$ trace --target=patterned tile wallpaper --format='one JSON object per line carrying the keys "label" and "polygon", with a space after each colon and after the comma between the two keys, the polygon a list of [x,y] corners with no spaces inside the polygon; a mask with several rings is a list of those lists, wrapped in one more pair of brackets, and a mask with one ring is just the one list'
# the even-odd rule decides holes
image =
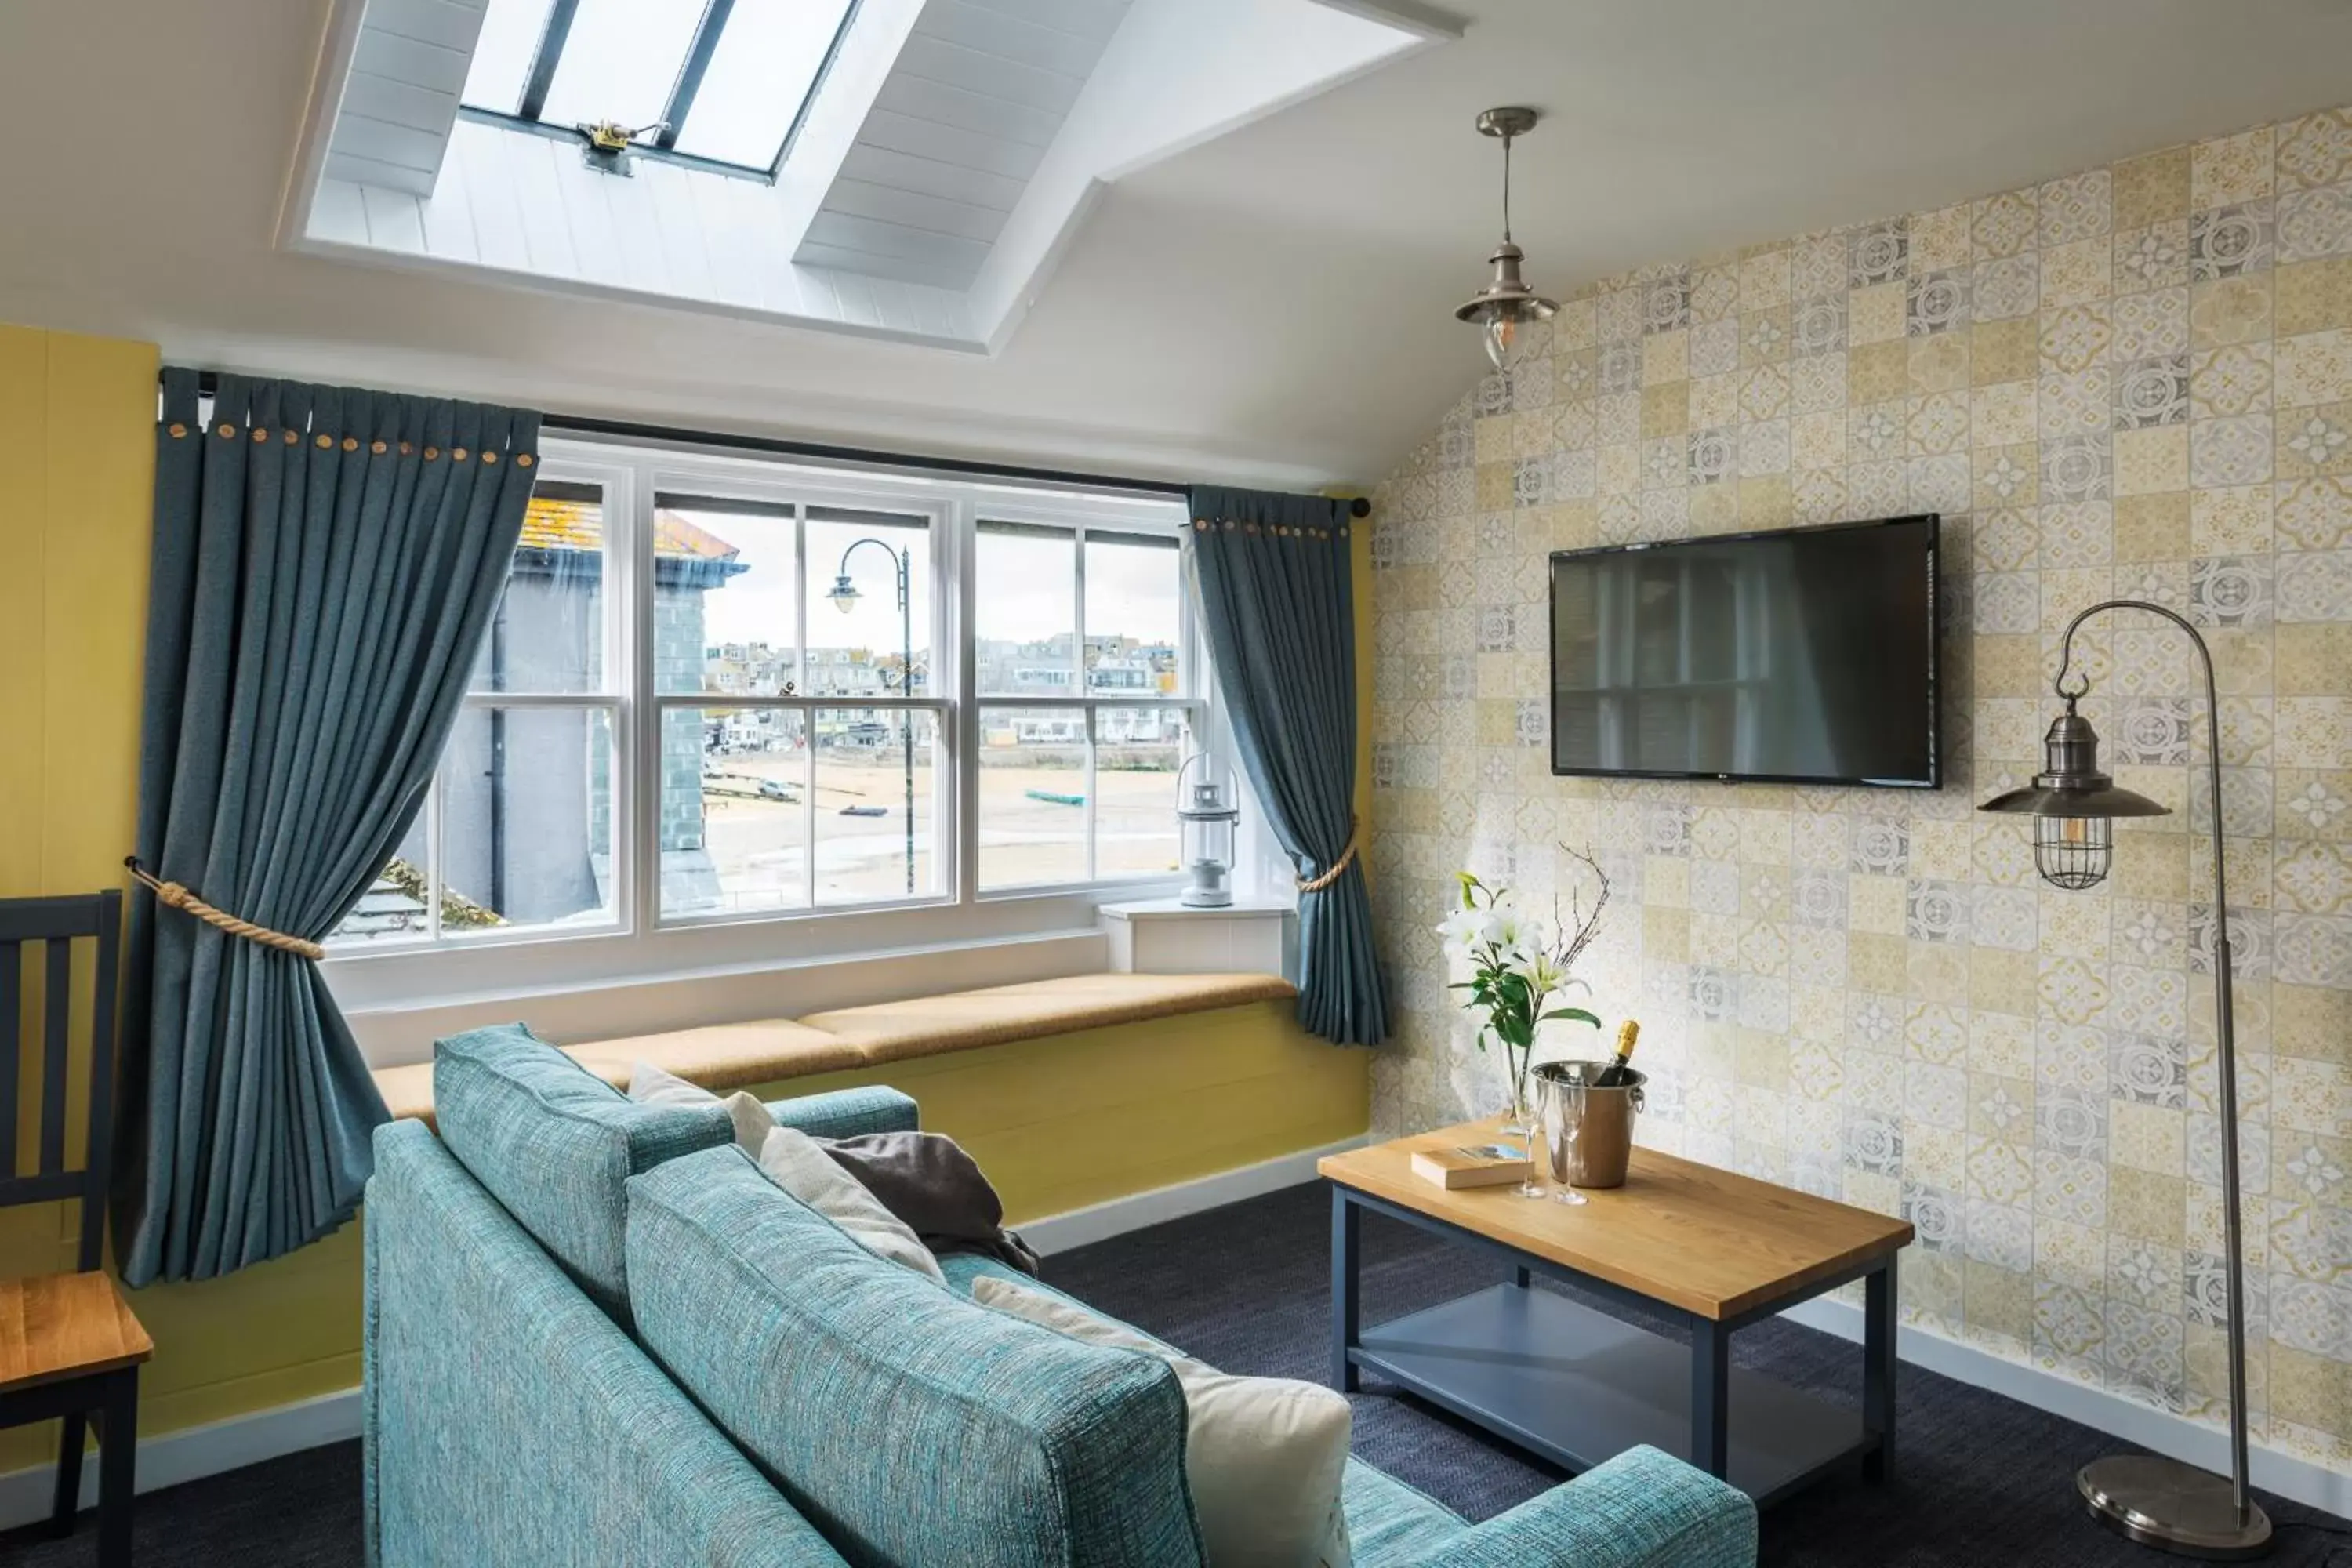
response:
{"label": "patterned tile wallpaper", "polygon": [[[1465,864],[1544,902],[1565,870],[1559,842],[1599,852],[1617,893],[1588,970],[1603,1014],[1643,1020],[1641,1062],[1654,1077],[1644,1141],[1915,1221],[1902,1288],[1906,1317],[1930,1331],[2168,1410],[2216,1420],[2224,1386],[2207,842],[2216,811],[2230,834],[2258,1441],[2352,1470],[2352,110],[2188,146],[1944,208],[1605,279],[1565,302],[1538,358],[1478,385],[1380,489],[1375,532],[1374,888],[1401,1024],[1373,1071],[1377,1128],[1427,1126],[1499,1103],[1499,1068],[1472,1049],[1432,927]],[[1560,779],[1547,766],[1547,552],[1597,543],[1915,512],[1945,515],[1948,787],[1937,795]],[[2062,893],[2037,881],[2023,820],[1979,816],[1974,805],[2037,770],[2058,632],[2074,609],[2116,594],[2178,607],[2210,637],[2221,665],[2225,784],[2216,804],[2189,765],[2208,742],[2187,640],[2154,618],[2102,616],[2086,628],[2094,718],[2117,777],[2179,813],[2121,829],[2114,876],[2093,893]]]}

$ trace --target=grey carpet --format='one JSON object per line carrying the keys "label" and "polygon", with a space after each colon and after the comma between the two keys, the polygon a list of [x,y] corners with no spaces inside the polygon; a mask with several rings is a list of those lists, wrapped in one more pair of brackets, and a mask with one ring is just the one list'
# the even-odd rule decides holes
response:
{"label": "grey carpet", "polygon": [[[2152,1568],[2168,1560],[2105,1531],[2074,1501],[2074,1468],[2116,1446],[2101,1433],[1906,1364],[1897,1378],[1898,1479],[1885,1487],[1838,1475],[1779,1503],[1763,1516],[1761,1562],[1769,1568]],[[1307,1185],[1158,1226],[1047,1259],[1050,1281],[1229,1372],[1324,1380],[1328,1360],[1328,1201],[1325,1189]],[[1491,1517],[1564,1479],[1560,1472],[1371,1377],[1353,1401],[1356,1454],[1476,1521]],[[1380,1215],[1362,1218],[1362,1321],[1374,1324],[1502,1280],[1505,1266]],[[1738,1331],[1731,1340],[1737,1363],[1851,1405],[1859,1404],[1860,1347],[1825,1333],[1771,1321]],[[2298,1527],[2282,1531],[2273,1563],[2321,1565],[2344,1542]],[[2272,1517],[2350,1529],[2343,1521],[2265,1496]]]}
{"label": "grey carpet", "polygon": [[[1883,1488],[1836,1476],[1778,1505],[1764,1516],[1762,1563],[1773,1568],[2152,1568],[2169,1560],[2116,1538],[2088,1520],[2073,1499],[2073,1468],[2116,1446],[2100,1433],[1906,1364],[1898,1386],[1899,1479]],[[1300,1187],[1141,1231],[1046,1260],[1050,1281],[1232,1372],[1320,1379],[1328,1367],[1328,1201],[1321,1187]],[[359,1448],[346,1442],[142,1497],[137,1524],[139,1568],[206,1568],[246,1563],[279,1568],[342,1568],[361,1562]],[[1486,1519],[1558,1482],[1560,1475],[1423,1404],[1370,1381],[1354,1401],[1356,1452],[1474,1520]],[[1363,1221],[1363,1314],[1370,1324],[1499,1280],[1500,1266],[1393,1222],[1368,1215]],[[1732,1341],[1738,1363],[1849,1404],[1859,1394],[1858,1348],[1834,1337],[1774,1321],[1739,1331]],[[2268,1496],[2262,1500],[2283,1528],[2272,1562],[2295,1568],[2352,1563],[2345,1542],[2305,1526],[2352,1526]],[[0,1563],[15,1568],[80,1568],[95,1561],[88,1516],[75,1540],[51,1542],[31,1529],[0,1535]]]}
{"label": "grey carpet", "polygon": [[[308,1451],[142,1496],[135,1516],[133,1559],[137,1568],[352,1568],[362,1561],[360,1446],[355,1440]],[[0,1563],[9,1568],[88,1568],[96,1563],[94,1513],[85,1512],[73,1538],[50,1541],[39,1525],[0,1534]]]}

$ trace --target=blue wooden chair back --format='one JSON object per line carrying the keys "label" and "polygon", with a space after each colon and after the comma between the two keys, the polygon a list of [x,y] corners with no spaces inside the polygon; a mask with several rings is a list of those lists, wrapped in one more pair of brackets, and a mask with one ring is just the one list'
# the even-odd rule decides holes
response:
{"label": "blue wooden chair back", "polygon": [[[0,900],[0,1206],[76,1199],[80,1203],[77,1269],[87,1272],[100,1267],[110,1167],[121,893],[112,889],[87,895]],[[79,1167],[68,1165],[68,1121],[73,1003],[73,952],[76,942],[90,943],[86,1142]],[[38,1103],[31,1149],[19,1148],[25,1104]],[[27,975],[38,973],[38,1009],[28,1009]],[[29,1077],[24,1069],[28,1057],[38,1064]]]}

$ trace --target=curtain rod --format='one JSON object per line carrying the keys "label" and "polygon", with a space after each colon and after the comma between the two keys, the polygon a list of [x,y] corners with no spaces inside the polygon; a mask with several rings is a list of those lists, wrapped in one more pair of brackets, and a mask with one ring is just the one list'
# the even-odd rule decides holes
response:
{"label": "curtain rod", "polygon": [[[551,431],[647,441],[668,441],[828,461],[876,464],[944,473],[1072,486],[1090,486],[1148,494],[1187,497],[1192,487],[1175,482],[903,453],[577,416],[549,413],[542,416],[542,427]],[[199,395],[211,396],[216,392],[217,372],[201,371],[198,376]],[[1369,517],[1371,503],[1360,496],[1349,503],[1351,517]]]}

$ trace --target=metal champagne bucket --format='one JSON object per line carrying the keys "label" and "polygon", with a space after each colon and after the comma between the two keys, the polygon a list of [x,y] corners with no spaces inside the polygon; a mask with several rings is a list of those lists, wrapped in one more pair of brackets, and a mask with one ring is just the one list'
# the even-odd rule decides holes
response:
{"label": "metal champagne bucket", "polygon": [[[1610,1062],[1588,1060],[1542,1062],[1531,1070],[1538,1084],[1539,1139],[1552,1180],[1577,1188],[1606,1189],[1622,1186],[1626,1178],[1635,1118],[1643,1107],[1646,1074],[1628,1068],[1623,1084],[1607,1088],[1591,1087]],[[1572,1142],[1567,1137],[1579,1084],[1583,1103],[1580,1124]]]}

